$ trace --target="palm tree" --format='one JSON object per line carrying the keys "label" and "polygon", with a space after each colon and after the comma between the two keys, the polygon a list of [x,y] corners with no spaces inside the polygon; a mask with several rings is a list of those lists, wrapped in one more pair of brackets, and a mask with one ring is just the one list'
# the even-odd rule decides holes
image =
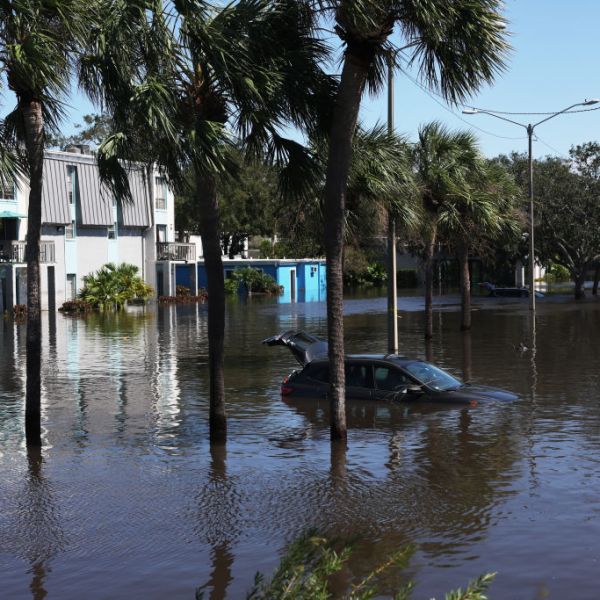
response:
{"label": "palm tree", "polygon": [[423,206],[424,216],[421,231],[423,246],[425,281],[425,338],[430,339],[433,335],[433,258],[438,236],[440,220],[451,207],[467,205],[474,202],[472,182],[483,175],[483,160],[479,153],[475,137],[469,132],[451,132],[437,121],[423,126],[419,129],[418,140],[414,148],[414,164]]}
{"label": "palm tree", "polygon": [[420,74],[428,86],[437,89],[450,101],[457,101],[479,88],[483,83],[492,81],[495,73],[504,67],[502,57],[508,47],[504,37],[505,21],[499,14],[501,0],[459,0],[449,3],[445,0],[317,0],[309,3],[335,21],[335,30],[343,44],[342,70],[330,129],[328,161],[325,189],[326,246],[328,283],[327,306],[330,371],[330,393],[332,408],[332,438],[346,438],[343,320],[343,289],[342,270],[346,189],[352,154],[352,140],[356,127],[361,100],[366,87],[374,94],[383,84],[387,57],[392,49],[390,37],[397,25],[404,44],[400,50],[410,62],[418,65]]}
{"label": "palm tree", "polygon": [[[310,173],[301,167],[308,165],[308,153],[301,144],[282,137],[282,125],[290,124],[310,130],[318,127],[333,87],[332,78],[322,72],[320,64],[328,56],[328,48],[314,36],[314,16],[303,4],[290,0],[267,1],[243,0],[220,7],[203,0],[179,0],[164,10],[158,1],[147,14],[148,26],[140,25],[131,62],[142,67],[129,73],[130,85],[125,84],[127,77],[118,77],[119,84],[110,90],[97,88],[94,77],[85,77],[87,83],[110,108],[116,130],[99,148],[99,165],[102,176],[111,180],[115,191],[127,194],[127,179],[119,159],[139,159],[141,146],[147,159],[156,161],[165,170],[174,186],[185,187],[184,172],[191,169],[201,218],[199,223],[207,275],[210,390],[210,435],[212,442],[226,439],[224,376],[225,291],[220,239],[221,229],[217,190],[219,176],[233,168],[231,158],[234,131],[249,154],[265,151],[274,162],[284,162],[293,157],[298,168],[286,171],[292,180],[311,183]],[[121,17],[108,16],[103,42],[115,48],[121,65],[128,41],[123,38]],[[109,79],[114,63],[99,58],[92,72],[98,69]]]}
{"label": "palm tree", "polygon": [[471,329],[471,286],[469,266],[469,257],[474,251],[483,258],[500,238],[509,241],[519,240],[523,225],[521,212],[518,207],[520,190],[514,179],[506,170],[496,163],[484,161],[474,178],[468,182],[469,193],[451,198],[440,207],[438,218],[439,229],[447,245],[455,250],[459,265],[461,300],[461,330]]}
{"label": "palm tree", "polygon": [[92,21],[86,4],[81,0],[65,0],[60,2],[46,2],[42,0],[16,0],[0,3],[0,75],[4,75],[9,89],[16,95],[17,107],[4,119],[0,155],[5,159],[10,156],[9,144],[23,166],[30,188],[28,210],[26,255],[27,269],[26,397],[25,426],[27,445],[41,446],[41,379],[40,263],[39,263],[44,144],[46,135],[55,130],[62,113],[60,101],[69,90],[76,50],[83,39],[83,24]]}

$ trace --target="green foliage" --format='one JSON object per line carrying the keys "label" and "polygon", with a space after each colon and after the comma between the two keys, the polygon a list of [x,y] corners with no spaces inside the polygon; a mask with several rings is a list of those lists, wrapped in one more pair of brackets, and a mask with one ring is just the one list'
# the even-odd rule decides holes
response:
{"label": "green foliage", "polygon": [[[600,259],[600,204],[597,200],[600,195],[600,145],[593,141],[571,148],[569,160],[551,157],[535,161],[533,167],[535,196],[536,234],[536,257],[541,263],[560,265],[569,272],[570,277],[575,283],[575,297],[583,296],[583,283],[589,268]],[[502,156],[496,159],[513,173],[522,187],[524,197],[527,191],[527,156],[514,153],[509,156]]]}
{"label": "green foliage", "polygon": [[224,285],[226,295],[234,295],[238,293],[240,285],[239,279],[233,277],[232,278],[226,279]]}
{"label": "green foliage", "polygon": [[551,263],[548,267],[546,273],[546,282],[564,282],[570,280],[570,274],[568,269],[562,265],[554,263]]}
{"label": "green foliage", "polygon": [[190,288],[182,285],[176,285],[176,296],[190,296],[191,292]]}
{"label": "green foliage", "polygon": [[362,249],[351,246],[346,248],[344,255],[344,270],[343,274],[344,280],[344,285],[349,287],[370,286],[382,286],[387,280],[387,272],[385,266],[377,261],[369,261],[368,256]]}
{"label": "green foliage", "polygon": [[[350,544],[327,540],[313,532],[309,532],[291,544],[272,577],[268,579],[258,572],[255,578],[254,584],[246,596],[246,600],[330,600],[341,597],[333,594],[329,587],[329,578],[343,568],[352,554],[352,548]],[[394,568],[405,569],[414,550],[410,546],[403,550],[395,553],[360,581],[352,585],[343,596],[344,600],[371,600],[376,597],[383,597],[383,592],[379,587],[379,579],[386,572]],[[445,595],[445,600],[487,600],[485,593],[496,574],[486,574],[470,582],[465,590],[458,589]],[[414,587],[411,582],[394,593],[393,600],[408,600]],[[204,594],[200,588],[196,591],[196,599],[201,600]]]}
{"label": "green foliage", "polygon": [[64,151],[68,145],[86,144],[90,144],[97,148],[111,133],[112,129],[112,122],[109,116],[102,114],[88,114],[83,116],[83,124],[79,123],[73,124],[76,132],[70,135],[65,135],[61,133],[57,133],[49,136],[46,140],[46,146],[52,148],[56,147]]}
{"label": "green foliage", "polygon": [[[245,267],[233,270],[229,280],[236,283],[235,291],[228,291],[228,293],[234,293],[241,289],[248,293],[263,293],[275,295],[281,295],[282,289],[272,277],[261,270],[250,267]],[[228,290],[233,290],[234,283],[227,283]]]}
{"label": "green foliage", "polygon": [[84,286],[80,293],[80,299],[101,310],[122,309],[128,301],[136,299],[145,301],[153,295],[154,290],[137,275],[138,267],[134,265],[123,263],[117,266],[113,263],[108,263],[96,272],[83,277]]}

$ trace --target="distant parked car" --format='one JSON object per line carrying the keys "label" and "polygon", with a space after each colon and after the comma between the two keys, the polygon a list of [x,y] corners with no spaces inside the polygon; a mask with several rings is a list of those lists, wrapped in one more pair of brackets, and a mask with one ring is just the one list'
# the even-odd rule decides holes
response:
{"label": "distant parked car", "polygon": [[[480,283],[479,285],[487,290],[490,297],[529,297],[529,288],[525,287],[498,287],[488,282]],[[544,294],[538,291],[535,291],[536,298],[543,298]]]}
{"label": "distant parked car", "polygon": [[[345,356],[346,396],[353,399],[372,399],[467,404],[475,405],[483,401],[511,401],[519,398],[515,394],[501,389],[485,386],[466,384],[434,365],[421,360],[408,358],[392,354],[358,354]],[[264,344],[271,346],[279,345],[286,346],[302,366],[302,370],[296,370],[284,379],[281,385],[281,395],[324,396],[329,392],[329,363],[327,355],[328,343],[302,331],[288,331],[264,340]]]}

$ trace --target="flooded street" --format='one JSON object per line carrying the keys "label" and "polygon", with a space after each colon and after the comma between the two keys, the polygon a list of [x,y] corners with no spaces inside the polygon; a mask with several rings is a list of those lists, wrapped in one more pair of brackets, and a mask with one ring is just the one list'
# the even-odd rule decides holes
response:
{"label": "flooded street", "polygon": [[[598,599],[597,573],[600,566],[600,300],[576,304],[567,296],[539,301],[534,344],[527,300],[476,298],[472,334],[461,334],[455,297],[440,297],[434,318],[435,338],[428,348],[422,337],[421,298],[399,298],[400,354],[430,359],[466,380],[510,389],[522,396],[518,402],[471,408],[348,402],[348,450],[330,444],[326,401],[280,399],[279,383],[297,365],[288,351],[259,344],[264,337],[292,328],[326,335],[325,304],[278,304],[276,300],[233,301],[228,307],[226,379],[230,437],[226,448],[208,445],[206,305],[154,307],[115,316],[91,315],[84,319],[45,315],[43,345],[44,457],[26,453],[22,431],[25,361],[25,325],[0,320],[0,597],[14,599],[192,598],[200,585],[209,599],[244,598],[257,570],[270,575],[288,544],[311,527],[338,537],[358,536],[355,552],[340,580],[348,582],[365,574],[407,543],[416,547],[408,570],[386,574],[385,591],[408,579],[416,581],[415,600],[438,596],[485,572],[499,572],[489,594],[496,599]],[[346,305],[347,352],[386,352],[386,306],[384,298],[349,298]]]}

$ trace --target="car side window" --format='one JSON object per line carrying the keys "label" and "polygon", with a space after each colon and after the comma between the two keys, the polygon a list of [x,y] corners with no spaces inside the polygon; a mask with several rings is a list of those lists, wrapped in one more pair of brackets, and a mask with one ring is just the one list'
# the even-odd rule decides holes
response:
{"label": "car side window", "polygon": [[376,367],[374,371],[375,382],[378,389],[393,391],[396,391],[414,383],[408,376],[398,369],[387,367]]}
{"label": "car side window", "polygon": [[345,370],[346,386],[366,388],[373,388],[372,377],[372,370],[370,365],[360,364],[346,364]]}

